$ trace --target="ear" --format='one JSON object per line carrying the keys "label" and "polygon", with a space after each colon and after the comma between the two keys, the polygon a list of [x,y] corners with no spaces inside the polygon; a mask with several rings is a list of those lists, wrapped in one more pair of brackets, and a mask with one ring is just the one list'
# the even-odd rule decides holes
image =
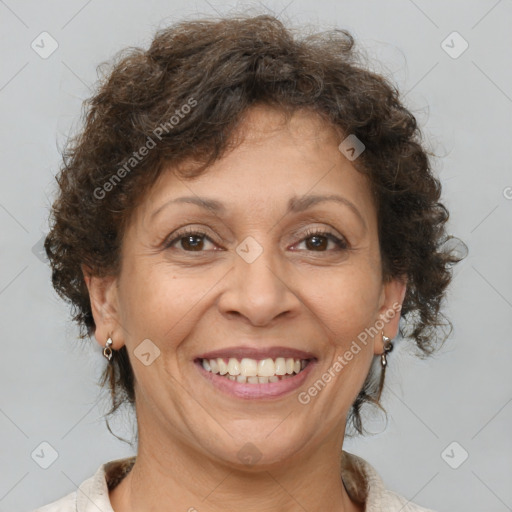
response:
{"label": "ear", "polygon": [[114,276],[110,276],[100,277],[92,275],[90,268],[83,264],[81,266],[85,282],[88,288],[91,307],[92,312],[95,323],[95,336],[98,343],[103,348],[108,338],[111,337],[113,342],[112,348],[117,351],[124,343],[123,330],[120,321],[118,294],[118,279]]}
{"label": "ear", "polygon": [[375,336],[374,353],[377,355],[384,353],[384,345],[381,333],[392,339],[397,336],[399,328],[401,309],[405,295],[407,286],[407,276],[401,276],[384,284],[382,291],[378,318],[376,322],[377,326],[384,325]]}

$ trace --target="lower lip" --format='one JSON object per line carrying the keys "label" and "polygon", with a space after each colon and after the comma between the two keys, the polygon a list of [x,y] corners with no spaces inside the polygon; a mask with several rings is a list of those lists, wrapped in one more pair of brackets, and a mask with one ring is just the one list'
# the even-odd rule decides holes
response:
{"label": "lower lip", "polygon": [[316,360],[311,360],[305,368],[297,375],[275,382],[251,384],[238,382],[208,371],[204,369],[200,361],[195,363],[200,373],[216,388],[222,392],[237,398],[254,400],[255,399],[270,399],[280,397],[289,393],[295,390],[301,386],[307,378],[315,366]]}

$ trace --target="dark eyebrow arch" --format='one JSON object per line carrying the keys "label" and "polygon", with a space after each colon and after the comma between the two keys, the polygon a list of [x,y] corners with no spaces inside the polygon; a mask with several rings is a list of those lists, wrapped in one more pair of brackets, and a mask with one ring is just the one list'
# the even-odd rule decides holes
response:
{"label": "dark eyebrow arch", "polygon": [[[331,201],[335,201],[348,207],[359,219],[365,228],[368,228],[364,218],[355,205],[345,197],[334,194],[330,195],[306,195],[301,197],[295,196],[291,198],[288,203],[287,213],[292,212],[296,213],[304,211],[322,202]],[[208,198],[196,196],[183,196],[171,200],[165,203],[155,210],[151,215],[151,220],[167,206],[171,204],[182,203],[194,204],[213,212],[222,214],[226,211],[226,207],[220,201]]]}
{"label": "dark eyebrow arch", "polygon": [[306,210],[319,203],[329,201],[334,201],[346,206],[356,215],[366,229],[367,228],[366,221],[356,206],[351,201],[344,197],[336,194],[332,194],[330,195],[307,195],[300,197],[293,197],[289,200],[288,209],[289,212],[301,212]]}
{"label": "dark eyebrow arch", "polygon": [[216,200],[197,196],[183,196],[170,200],[159,207],[151,214],[150,218],[152,219],[158,214],[166,207],[171,204],[182,203],[196,204],[201,207],[212,211],[216,213],[225,213],[225,206],[220,202]]}

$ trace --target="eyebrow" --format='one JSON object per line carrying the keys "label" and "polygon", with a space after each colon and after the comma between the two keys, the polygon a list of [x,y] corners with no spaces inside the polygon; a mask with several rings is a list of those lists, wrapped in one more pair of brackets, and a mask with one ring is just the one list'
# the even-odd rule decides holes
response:
{"label": "eyebrow", "polygon": [[[346,206],[359,218],[365,228],[367,227],[365,219],[355,205],[349,200],[342,196],[334,194],[328,195],[308,195],[300,197],[294,196],[288,201],[287,213],[291,212],[296,213],[302,212],[322,202],[333,201]],[[163,204],[152,213],[150,218],[152,219],[167,206],[171,204],[176,204],[183,203],[194,204],[203,208],[219,214],[225,213],[226,209],[224,204],[217,200],[209,198],[196,196],[183,196],[171,200]]]}

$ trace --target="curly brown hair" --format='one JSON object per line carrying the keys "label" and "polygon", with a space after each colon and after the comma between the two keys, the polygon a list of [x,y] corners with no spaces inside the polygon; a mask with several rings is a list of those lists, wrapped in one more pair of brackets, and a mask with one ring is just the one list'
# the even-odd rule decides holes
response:
{"label": "curly brown hair", "polygon": [[[44,245],[52,268],[52,283],[58,294],[72,305],[73,320],[79,324],[81,340],[94,333],[95,325],[81,265],[87,265],[95,276],[115,275],[119,272],[121,240],[132,214],[163,169],[191,157],[200,164],[193,171],[181,172],[184,179],[200,175],[233,144],[233,135],[247,108],[260,104],[277,107],[290,116],[296,109],[311,109],[343,134],[353,134],[365,144],[365,150],[353,165],[369,177],[378,212],[378,229],[384,281],[406,275],[408,285],[401,312],[400,336],[414,340],[420,356],[430,355],[446,338],[438,336],[441,325],[452,327],[440,310],[446,288],[452,277],[452,265],[462,259],[444,243],[452,237],[445,233],[448,210],[439,201],[442,187],[432,171],[429,151],[425,150],[415,116],[400,102],[398,89],[384,76],[367,69],[350,33],[339,29],[316,33],[288,28],[272,15],[240,16],[184,21],[158,31],[148,49],[128,48],[116,54],[93,96],[84,102],[83,129],[68,140],[57,180],[60,190],[51,210],[52,224]],[[108,380],[112,401],[111,414],[124,402],[134,405],[134,374],[124,345],[103,372],[102,387]],[[378,405],[382,384],[376,390],[370,373],[348,416],[357,432],[362,433],[361,406],[367,401]]]}

